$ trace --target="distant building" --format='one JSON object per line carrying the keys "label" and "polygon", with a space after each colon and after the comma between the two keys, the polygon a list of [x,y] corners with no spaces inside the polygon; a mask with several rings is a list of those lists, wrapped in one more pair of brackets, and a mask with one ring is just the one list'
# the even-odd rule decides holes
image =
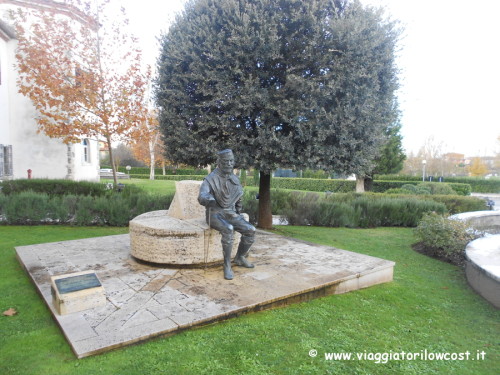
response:
{"label": "distant building", "polygon": [[41,133],[37,133],[37,125],[35,120],[37,113],[30,100],[18,92],[17,83],[18,74],[15,65],[15,54],[17,42],[14,30],[8,23],[2,12],[6,10],[5,5],[25,6],[30,8],[43,6],[50,7],[56,11],[61,7],[60,14],[67,14],[68,10],[67,5],[46,0],[36,0],[12,1],[4,0],[0,5],[0,180],[11,179],[27,178],[29,169],[33,178],[62,178],[74,180],[84,180],[99,181],[99,156],[98,141],[89,138],[82,139],[80,143],[67,145],[57,139],[50,138]]}
{"label": "distant building", "polygon": [[465,164],[465,156],[464,154],[456,153],[448,153],[443,155],[444,160],[449,163],[457,167],[466,165]]}

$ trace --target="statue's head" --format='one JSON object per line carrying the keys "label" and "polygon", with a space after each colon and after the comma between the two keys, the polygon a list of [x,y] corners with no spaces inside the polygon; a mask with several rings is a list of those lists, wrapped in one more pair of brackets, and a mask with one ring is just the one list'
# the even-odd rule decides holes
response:
{"label": "statue's head", "polygon": [[219,152],[218,151],[217,165],[218,167],[223,173],[228,174],[233,172],[235,162],[234,160],[234,156],[232,150],[228,149],[226,149]]}

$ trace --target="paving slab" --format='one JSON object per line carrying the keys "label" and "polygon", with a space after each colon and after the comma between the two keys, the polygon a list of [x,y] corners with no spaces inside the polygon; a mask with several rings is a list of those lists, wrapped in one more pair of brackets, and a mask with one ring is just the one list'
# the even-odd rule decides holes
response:
{"label": "paving slab", "polygon": [[[139,262],[130,256],[130,239],[129,234],[16,247],[17,256],[49,308],[78,359],[162,335],[168,335],[193,327],[235,317],[242,314],[281,306],[331,294],[339,294],[381,283],[392,281],[394,262],[331,247],[313,244],[258,230],[249,258],[257,267],[250,269],[234,266],[234,279],[230,281],[223,279],[222,265],[196,269],[160,267]],[[94,270],[105,289],[107,305],[66,315],[59,315],[52,303],[50,280],[52,276],[89,270]]]}

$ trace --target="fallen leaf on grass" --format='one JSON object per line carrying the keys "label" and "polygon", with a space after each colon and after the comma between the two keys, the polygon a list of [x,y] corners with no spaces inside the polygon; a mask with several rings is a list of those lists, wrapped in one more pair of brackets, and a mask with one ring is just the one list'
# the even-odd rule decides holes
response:
{"label": "fallen leaf on grass", "polygon": [[7,316],[12,316],[17,314],[18,312],[14,308],[10,308],[2,313],[4,314],[2,315]]}

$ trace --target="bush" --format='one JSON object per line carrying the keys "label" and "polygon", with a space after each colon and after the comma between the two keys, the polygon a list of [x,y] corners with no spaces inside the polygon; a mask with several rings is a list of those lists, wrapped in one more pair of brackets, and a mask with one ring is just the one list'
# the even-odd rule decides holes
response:
{"label": "bush", "polygon": [[6,195],[28,191],[40,193],[45,193],[52,196],[72,195],[70,194],[78,195],[101,196],[106,195],[106,184],[94,182],[65,180],[61,179],[18,179],[5,181],[0,184],[2,193]]}
{"label": "bush", "polygon": [[[202,180],[206,177],[202,175],[164,175],[166,176],[160,175],[155,175],[155,180],[172,180],[176,181],[187,180]],[[131,174],[130,176],[131,178],[144,179],[149,179],[149,173],[148,175],[142,174]]]}
{"label": "bush", "polygon": [[28,191],[24,192],[11,194],[8,197],[0,193],[0,215],[3,223],[24,225],[57,223],[86,226],[91,225],[127,226],[129,221],[139,214],[155,210],[168,209],[174,195],[152,195],[140,192],[120,193],[116,192],[110,193],[105,196],[94,197],[86,195],[49,196],[48,194]]}
{"label": "bush", "polygon": [[44,193],[38,193],[31,191],[23,191],[17,194],[11,194],[8,198],[2,212],[11,224],[28,224],[42,222],[46,219],[50,209],[48,204],[49,198],[48,194]]}
{"label": "bush", "polygon": [[328,178],[328,174],[325,171],[321,170],[315,170],[307,169],[303,171],[302,176],[303,178],[322,179],[326,179]]}
{"label": "bush", "polygon": [[474,197],[469,197],[452,195],[434,195],[430,196],[426,196],[425,198],[432,199],[433,201],[442,203],[446,205],[447,210],[450,215],[464,212],[479,211],[488,209],[486,205],[486,201],[480,198]]}
{"label": "bush", "polygon": [[286,178],[278,177],[276,178],[272,178],[271,185],[273,188],[294,190],[297,190],[323,192],[327,191],[338,192],[352,192],[355,190],[356,182],[351,180],[323,179],[295,178]]}
{"label": "bush", "polygon": [[432,195],[456,195],[456,193],[454,189],[450,185],[446,183],[427,182],[423,182],[418,185],[417,184],[417,189],[422,187],[428,189]]}
{"label": "bush", "polygon": [[[409,184],[405,181],[373,180],[372,191],[375,192],[382,193],[392,189],[405,188],[416,194],[440,194],[439,191],[466,196],[471,194],[471,189],[470,185],[458,183],[421,182],[415,181],[414,184]],[[410,187],[413,185],[414,188]]]}
{"label": "bush", "polygon": [[[480,211],[488,209],[485,200],[477,197],[469,197],[453,195],[416,195],[408,194],[408,192],[401,189],[391,189],[385,193],[393,198],[407,198],[412,197],[416,199],[429,200],[445,204],[448,213],[451,214],[474,211]],[[379,194],[382,196],[385,194]]]}
{"label": "bush", "polygon": [[455,264],[459,264],[463,263],[466,245],[471,241],[479,237],[478,232],[471,228],[464,222],[456,220],[451,220],[444,216],[436,213],[425,214],[415,230],[415,234],[418,240],[430,251],[433,256],[447,260]]}
{"label": "bush", "polygon": [[[165,175],[207,175],[208,171],[205,169],[175,169],[165,168]],[[134,174],[147,175],[149,179],[150,167],[131,167],[130,171],[127,170],[125,166],[120,166],[117,171],[120,172]],[[163,175],[163,168],[155,168],[155,176]],[[101,166],[101,168],[106,169],[111,169],[111,166]]]}
{"label": "bush", "polygon": [[427,182],[424,182],[416,184],[405,184],[400,187],[402,188],[393,188],[389,189],[384,193],[391,194],[405,194],[428,195],[457,195],[456,191],[448,184]]}
{"label": "bush", "polygon": [[329,196],[322,197],[318,194],[310,192],[306,193],[295,192],[290,195],[289,205],[285,210],[284,214],[289,223],[293,225],[307,225],[335,227],[340,226],[353,227],[404,226],[415,227],[425,212],[435,211],[445,213],[446,209],[445,205],[437,202],[409,197],[403,198],[395,198],[382,195],[368,194],[333,194]]}
{"label": "bush", "polygon": [[[273,214],[278,215],[283,215],[285,210],[290,204],[290,197],[293,192],[289,191],[285,191],[277,189],[271,189],[271,207]],[[252,189],[245,189],[242,205],[243,205],[243,212],[248,214],[250,218],[250,222],[257,223],[258,213],[258,207],[259,201],[257,198],[258,194],[256,190]]]}
{"label": "bush", "polygon": [[[451,184],[457,183],[466,184],[471,186],[471,191],[481,193],[500,193],[500,178],[495,178],[487,179],[479,177],[444,177],[444,182]],[[422,176],[394,175],[377,175],[377,180],[400,181],[405,181],[418,182],[422,180]]]}

